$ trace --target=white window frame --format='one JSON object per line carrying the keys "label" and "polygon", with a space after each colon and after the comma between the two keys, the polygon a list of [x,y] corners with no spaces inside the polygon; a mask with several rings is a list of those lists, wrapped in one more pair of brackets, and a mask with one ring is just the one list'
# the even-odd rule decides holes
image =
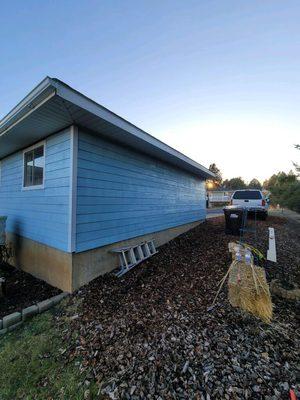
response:
{"label": "white window frame", "polygon": [[[45,177],[45,170],[46,150],[46,141],[44,140],[23,150],[23,155],[22,162],[23,160],[22,171],[22,190],[33,190],[44,189]],[[27,152],[35,149],[36,148],[41,147],[42,145],[44,149],[44,153],[43,172],[43,183],[40,185],[38,185],[24,186],[25,168],[25,153],[27,153]]]}

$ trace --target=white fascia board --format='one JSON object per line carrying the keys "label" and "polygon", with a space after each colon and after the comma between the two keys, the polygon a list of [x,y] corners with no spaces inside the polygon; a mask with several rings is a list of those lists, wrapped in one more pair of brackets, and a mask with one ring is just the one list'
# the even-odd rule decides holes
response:
{"label": "white fascia board", "polygon": [[37,108],[43,104],[56,94],[55,92],[56,90],[52,83],[51,78],[47,77],[38,85],[11,110],[0,122],[0,136],[7,132],[9,130],[16,124],[25,118]]}

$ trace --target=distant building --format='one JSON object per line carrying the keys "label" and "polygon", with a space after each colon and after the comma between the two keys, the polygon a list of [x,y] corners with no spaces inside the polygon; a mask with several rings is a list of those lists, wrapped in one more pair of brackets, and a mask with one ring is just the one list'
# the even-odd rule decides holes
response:
{"label": "distant building", "polygon": [[216,190],[212,191],[208,191],[209,203],[213,205],[213,204],[220,203],[229,203],[232,195],[234,191],[232,190]]}

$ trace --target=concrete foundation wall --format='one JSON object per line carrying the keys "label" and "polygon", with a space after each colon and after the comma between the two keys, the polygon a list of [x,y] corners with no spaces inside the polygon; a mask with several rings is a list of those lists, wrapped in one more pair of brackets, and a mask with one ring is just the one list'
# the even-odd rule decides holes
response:
{"label": "concrete foundation wall", "polygon": [[72,292],[72,253],[68,253],[48,246],[44,244],[22,237],[9,233],[7,235],[7,242],[12,246],[13,256],[9,263],[43,280],[52,285],[68,292]]}
{"label": "concrete foundation wall", "polygon": [[71,292],[75,290],[99,276],[111,271],[119,266],[119,260],[118,255],[111,253],[113,249],[137,244],[147,240],[154,239],[156,247],[163,245],[177,236],[197,226],[201,221],[197,221],[150,234],[140,236],[130,239],[121,241],[95,249],[79,253],[69,253],[50,247],[38,242],[9,233],[7,236],[7,242],[12,245],[13,256],[9,263],[35,276],[64,291]]}
{"label": "concrete foundation wall", "polygon": [[73,281],[72,279],[73,290],[77,289],[88,282],[99,276],[111,271],[119,266],[119,258],[117,254],[112,253],[112,249],[138,244],[147,240],[154,239],[156,247],[163,245],[177,236],[199,225],[202,221],[193,222],[172,228],[149,234],[140,236],[130,239],[121,241],[95,249],[79,253],[75,253],[73,256]]}

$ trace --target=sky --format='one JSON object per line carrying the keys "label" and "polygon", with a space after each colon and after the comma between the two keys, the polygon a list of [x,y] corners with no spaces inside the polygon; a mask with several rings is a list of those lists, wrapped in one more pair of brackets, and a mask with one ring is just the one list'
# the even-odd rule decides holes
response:
{"label": "sky", "polygon": [[293,145],[300,142],[300,1],[254,0],[205,0],[93,1],[62,0],[58,1],[12,1],[1,2],[0,23],[0,119],[38,83],[46,76],[58,78],[206,167],[214,161],[221,170],[224,178],[240,176],[248,181],[255,177],[262,181],[278,171],[288,171],[293,167],[292,162],[300,158]]}

